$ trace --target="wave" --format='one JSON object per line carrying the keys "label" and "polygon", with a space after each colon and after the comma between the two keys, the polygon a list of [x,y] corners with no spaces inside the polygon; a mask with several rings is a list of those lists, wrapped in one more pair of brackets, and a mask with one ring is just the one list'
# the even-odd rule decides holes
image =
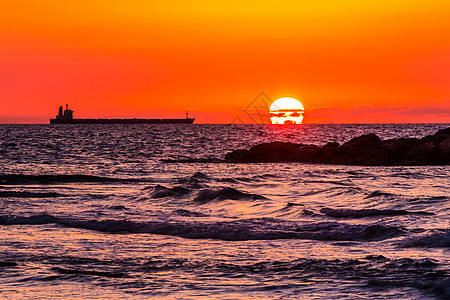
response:
{"label": "wave", "polygon": [[432,230],[419,236],[408,238],[405,241],[401,242],[401,245],[407,247],[438,247],[436,248],[443,247],[450,247],[450,230]]}
{"label": "wave", "polygon": [[432,179],[436,176],[433,175],[416,172],[399,172],[397,173],[389,174],[389,177],[396,177],[410,179]]}
{"label": "wave", "polygon": [[338,187],[334,187],[316,190],[312,190],[304,193],[299,196],[312,196],[320,194],[328,194],[332,196],[347,195],[355,195],[360,194],[363,190],[362,188],[356,187],[352,187],[348,186],[346,187],[340,186],[336,186]]}
{"label": "wave", "polygon": [[398,227],[375,224],[364,225],[360,224],[354,225],[344,223],[332,222],[303,223],[284,221],[268,218],[247,219],[243,220],[207,222],[170,220],[161,221],[139,222],[127,220],[82,220],[57,217],[46,214],[27,216],[0,216],[0,225],[29,225],[56,224],[67,227],[84,229],[110,233],[132,233],[136,234],[141,233],[159,234],[194,239],[213,239],[231,241],[260,240],[295,239],[327,240],[340,241],[375,241],[387,239],[401,235],[405,232]]}
{"label": "wave", "polygon": [[[211,266],[218,272],[230,272],[267,273],[271,274],[276,273],[293,273],[300,275],[311,277],[322,277],[347,278],[371,280],[376,273],[378,280],[386,279],[395,274],[400,275],[395,277],[404,279],[399,285],[410,285],[415,286],[420,283],[420,278],[424,281],[429,281],[430,286],[434,284],[433,279],[444,277],[442,273],[437,270],[439,266],[433,259],[411,259],[407,258],[399,259],[389,259],[381,255],[379,256],[368,256],[355,259],[337,259],[329,260],[323,259],[303,258],[290,261],[264,261],[252,264],[244,264],[226,263],[218,264]],[[389,269],[389,276],[385,277],[386,269]],[[417,279],[412,282],[411,279]],[[429,278],[425,278],[432,274]]]}
{"label": "wave", "polygon": [[[209,180],[210,178],[209,176],[201,172],[197,172],[193,175],[188,177],[187,179],[188,181],[194,179],[205,180]],[[180,180],[181,183],[185,181],[181,180]]]}
{"label": "wave", "polygon": [[210,181],[210,177],[205,174],[200,172],[196,172],[195,174],[186,178],[180,179],[179,178],[178,183],[184,186],[189,188],[196,189],[203,188],[205,183],[209,181]]}
{"label": "wave", "polygon": [[192,190],[204,188],[206,182],[210,181],[210,177],[200,172],[198,172],[193,175],[186,178],[182,178],[177,181],[179,185],[172,187],[167,187],[160,185],[152,186],[144,188],[144,190],[151,190],[151,198],[176,197],[181,197],[187,195],[192,192]]}
{"label": "wave", "polygon": [[83,175],[79,174],[75,175],[36,175],[14,174],[5,174],[0,176],[0,184],[5,185],[19,185],[42,184],[64,183],[83,182],[100,182],[104,183],[111,182],[138,182],[143,180],[133,179],[126,179],[105,177],[89,175]]}
{"label": "wave", "polygon": [[243,182],[248,183],[253,181],[253,179],[245,177],[235,177],[233,178],[229,177],[227,178],[222,178],[218,180],[219,182],[236,183],[241,183]]}
{"label": "wave", "polygon": [[278,261],[270,260],[259,261],[255,263],[251,263],[247,260],[240,263],[235,261],[218,261],[214,260],[194,261],[170,258],[162,259],[151,259],[147,262],[139,267],[146,271],[158,271],[178,269],[188,269],[200,271],[206,271],[216,274],[274,274],[293,275],[297,278],[301,277],[306,278],[335,278],[351,280],[366,281],[368,284],[371,279],[382,283],[389,278],[398,278],[396,282],[398,286],[412,286],[425,288],[434,286],[440,279],[445,278],[445,274],[438,270],[439,266],[433,259],[390,259],[380,255],[378,256],[371,256],[361,257],[354,259],[335,259],[329,260],[325,259],[305,258]]}
{"label": "wave", "polygon": [[69,275],[80,275],[97,276],[113,278],[121,278],[126,276],[126,274],[124,273],[115,271],[111,272],[106,271],[90,270],[76,269],[72,269],[57,267],[53,267],[52,270],[55,271],[60,274]]}
{"label": "wave", "polygon": [[433,215],[435,214],[430,212],[416,211],[413,212],[404,210],[380,209],[343,209],[321,208],[320,212],[328,216],[338,218],[362,218],[366,217],[389,216],[396,216],[412,214],[429,215]]}
{"label": "wave", "polygon": [[297,206],[301,206],[305,207],[305,205],[300,203],[289,202],[286,204],[286,208]]}
{"label": "wave", "polygon": [[302,183],[307,184],[332,184],[340,186],[352,186],[353,184],[352,182],[346,181],[348,182],[341,180],[337,181],[333,180],[301,180]]}
{"label": "wave", "polygon": [[27,216],[0,216],[0,225],[38,225],[56,223],[57,225],[60,221],[60,218],[47,214],[43,213],[43,214]]}
{"label": "wave", "polygon": [[364,198],[367,198],[365,199],[376,197],[382,197],[393,196],[395,195],[390,193],[384,192],[378,190],[373,192],[372,192]]}
{"label": "wave", "polygon": [[[401,289],[406,287],[419,289],[430,295],[442,296],[446,300],[449,295],[449,271],[443,268],[444,264],[440,264],[435,260],[427,258],[420,259],[406,258],[389,258],[382,255],[357,255],[352,258],[298,258],[294,259],[284,258],[277,260],[268,258],[256,259],[222,259],[218,257],[198,257],[194,259],[160,255],[156,253],[150,254],[141,259],[111,257],[98,259],[83,257],[43,255],[26,257],[28,262],[44,262],[45,266],[56,275],[48,276],[43,275],[30,277],[26,280],[49,280],[68,279],[78,281],[83,281],[99,279],[104,283],[126,287],[127,281],[116,282],[116,278],[132,279],[133,288],[136,279],[160,274],[162,272],[171,272],[195,275],[214,274],[220,278],[242,278],[258,276],[258,278],[286,278],[298,281],[302,284],[308,283],[331,282],[380,289],[390,288]],[[7,266],[16,267],[18,263],[7,261]],[[274,288],[285,285],[274,284],[269,287]],[[268,289],[266,284],[260,289]]]}
{"label": "wave", "polygon": [[448,201],[450,198],[450,197],[446,196],[432,196],[430,197],[424,197],[408,199],[408,202],[411,202],[419,204],[425,204],[438,203],[442,203]]}
{"label": "wave", "polygon": [[114,261],[99,261],[89,265],[85,264],[74,266],[60,266],[50,268],[54,272],[65,275],[112,278],[132,278],[137,274],[155,274],[168,271],[209,274],[216,274],[220,276],[242,276],[258,274],[262,276],[280,276],[301,279],[304,283],[305,279],[315,282],[334,280],[364,284],[369,287],[384,288],[392,288],[411,287],[441,295],[445,297],[449,295],[449,286],[448,271],[442,270],[440,265],[434,259],[414,259],[408,258],[390,259],[381,255],[369,255],[369,256],[346,259],[338,258],[334,259],[304,258],[289,260],[261,260],[254,262],[247,260],[236,261],[230,260],[202,259],[192,260],[188,259],[156,256],[148,258],[146,261],[138,263],[126,260]]}
{"label": "wave", "polygon": [[205,189],[201,190],[194,199],[193,201],[197,203],[205,203],[209,202],[213,200],[223,200],[228,199],[233,200],[250,199],[254,200],[261,199],[267,199],[266,197],[256,194],[252,194],[240,191],[236,189],[229,187],[225,187],[220,189],[215,190]]}
{"label": "wave", "polygon": [[278,178],[280,177],[274,174],[266,173],[267,174],[256,175],[252,177],[255,179],[262,179],[262,180],[274,178]]}
{"label": "wave", "polygon": [[123,205],[115,205],[107,207],[108,209],[117,210],[128,210],[128,208],[127,208]]}
{"label": "wave", "polygon": [[18,263],[17,262],[9,261],[0,261],[0,267],[14,267],[18,265]]}
{"label": "wave", "polygon": [[186,195],[190,193],[191,191],[192,190],[179,186],[168,188],[167,187],[160,185],[156,185],[158,186],[144,188],[144,190],[151,190],[150,196],[155,199],[158,198],[162,198],[171,196],[172,197],[181,197]]}
{"label": "wave", "polygon": [[66,196],[55,192],[40,192],[42,193],[36,192],[31,192],[11,191],[0,191],[0,198],[7,198],[11,197],[18,198],[42,198],[59,197],[63,197]]}
{"label": "wave", "polygon": [[278,178],[278,176],[271,174],[264,174],[260,175],[256,175],[248,177],[232,177],[222,178],[217,181],[221,182],[240,183],[245,182],[243,183],[254,182],[258,182],[270,180]]}
{"label": "wave", "polygon": [[195,212],[184,209],[176,209],[178,210],[174,210],[173,213],[181,216],[190,217],[206,217],[207,215],[200,212]]}
{"label": "wave", "polygon": [[435,293],[444,297],[444,299],[449,299],[450,297],[450,278],[447,278],[447,279],[440,281],[439,281],[436,283],[434,285],[432,289]]}

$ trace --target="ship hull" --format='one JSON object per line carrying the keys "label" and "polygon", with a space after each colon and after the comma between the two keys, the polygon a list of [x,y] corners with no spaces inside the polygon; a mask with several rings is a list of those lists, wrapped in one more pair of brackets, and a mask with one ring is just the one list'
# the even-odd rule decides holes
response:
{"label": "ship hull", "polygon": [[195,118],[187,118],[183,119],[72,119],[68,120],[60,119],[50,119],[50,124],[193,124]]}

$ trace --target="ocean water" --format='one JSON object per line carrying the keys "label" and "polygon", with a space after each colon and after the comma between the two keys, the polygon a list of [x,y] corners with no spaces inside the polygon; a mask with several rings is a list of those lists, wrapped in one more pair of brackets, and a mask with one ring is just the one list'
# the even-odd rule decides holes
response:
{"label": "ocean water", "polygon": [[376,133],[383,139],[401,137],[421,137],[450,126],[446,124],[309,125],[295,126],[244,125],[0,125],[0,299],[448,299],[450,295],[450,217],[450,166],[367,167],[292,163],[228,164],[221,161],[229,151],[267,141],[288,141],[321,145],[331,141],[343,142],[365,133]]}

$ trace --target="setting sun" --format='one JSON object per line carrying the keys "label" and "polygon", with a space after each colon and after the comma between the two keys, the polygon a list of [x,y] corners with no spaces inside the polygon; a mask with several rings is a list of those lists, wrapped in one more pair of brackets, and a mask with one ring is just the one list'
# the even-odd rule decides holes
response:
{"label": "setting sun", "polygon": [[296,99],[288,97],[284,97],[278,99],[274,101],[270,107],[269,112],[269,116],[272,124],[302,124],[303,118],[304,108],[301,102]]}

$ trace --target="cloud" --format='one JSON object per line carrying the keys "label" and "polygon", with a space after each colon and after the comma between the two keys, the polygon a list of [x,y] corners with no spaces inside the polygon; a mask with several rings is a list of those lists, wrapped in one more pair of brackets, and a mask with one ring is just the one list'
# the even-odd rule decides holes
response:
{"label": "cloud", "polygon": [[409,108],[403,111],[400,111],[399,114],[404,114],[413,116],[432,115],[439,115],[446,116],[450,117],[450,108],[434,107],[417,107],[415,108]]}
{"label": "cloud", "polygon": [[305,122],[308,123],[450,123],[450,107],[446,107],[446,103],[439,103],[443,106],[408,107],[402,106],[390,106],[368,105],[355,106],[346,108],[342,107],[329,107],[315,108],[305,112]]}

